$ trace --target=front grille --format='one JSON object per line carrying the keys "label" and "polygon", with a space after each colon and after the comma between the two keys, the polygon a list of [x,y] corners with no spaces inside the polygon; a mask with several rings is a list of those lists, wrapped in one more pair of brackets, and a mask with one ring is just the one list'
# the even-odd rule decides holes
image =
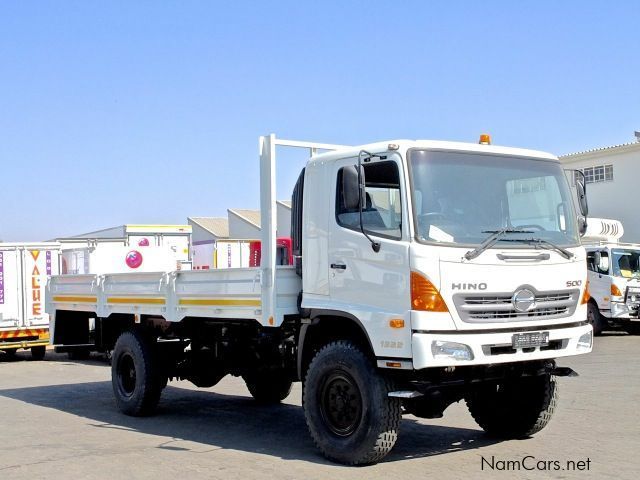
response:
{"label": "front grille", "polygon": [[522,321],[555,319],[569,316],[573,314],[577,305],[579,290],[566,290],[568,291],[540,292],[535,292],[535,307],[525,312],[520,312],[515,309],[512,300],[513,293],[503,293],[491,295],[487,294],[456,294],[453,299],[460,317],[464,322],[473,323],[515,322]]}

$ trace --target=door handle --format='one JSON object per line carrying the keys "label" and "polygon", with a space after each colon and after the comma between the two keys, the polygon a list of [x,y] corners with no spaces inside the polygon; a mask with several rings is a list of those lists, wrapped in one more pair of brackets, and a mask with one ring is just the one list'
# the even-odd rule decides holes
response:
{"label": "door handle", "polygon": [[341,263],[333,263],[329,266],[333,269],[342,270],[346,270],[346,265]]}

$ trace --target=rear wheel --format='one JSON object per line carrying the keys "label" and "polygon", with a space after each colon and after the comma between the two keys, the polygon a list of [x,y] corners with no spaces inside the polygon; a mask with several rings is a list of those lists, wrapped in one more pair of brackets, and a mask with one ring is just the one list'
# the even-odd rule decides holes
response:
{"label": "rear wheel", "polygon": [[114,347],[112,359],[112,385],[117,405],[120,410],[127,415],[136,416],[144,416],[153,413],[159,400],[162,389],[163,382],[158,370],[155,347],[155,341],[139,332],[128,331],[121,334]]}
{"label": "rear wheel", "polygon": [[33,360],[40,361],[44,359],[46,352],[46,346],[34,346],[36,347],[31,347],[31,355]]}
{"label": "rear wheel", "polygon": [[396,442],[401,415],[400,400],[388,397],[391,385],[374,366],[369,358],[355,345],[346,341],[337,341],[327,345],[318,352],[309,366],[305,380],[303,399],[303,405],[307,424],[314,442],[326,457],[334,461],[351,465],[373,463],[379,461],[387,455]]}
{"label": "rear wheel", "polygon": [[587,306],[587,318],[588,322],[592,325],[593,329],[594,335],[600,335],[604,328],[604,320],[601,314],[597,305],[593,302],[589,302]]}
{"label": "rear wheel", "polygon": [[269,404],[278,403],[285,399],[289,394],[292,388],[292,382],[288,376],[287,377],[283,371],[256,372],[242,376],[249,391],[255,400],[261,403]]}
{"label": "rear wheel", "polygon": [[530,436],[542,430],[549,422],[553,414],[558,398],[558,387],[555,377],[547,374],[541,376],[531,377],[525,377],[510,379],[499,384],[484,385],[475,389],[466,399],[467,406],[476,423],[490,435],[502,438],[522,438]]}
{"label": "rear wheel", "polygon": [[3,350],[3,351],[8,357],[13,358],[17,355],[18,349],[16,348],[12,349]]}

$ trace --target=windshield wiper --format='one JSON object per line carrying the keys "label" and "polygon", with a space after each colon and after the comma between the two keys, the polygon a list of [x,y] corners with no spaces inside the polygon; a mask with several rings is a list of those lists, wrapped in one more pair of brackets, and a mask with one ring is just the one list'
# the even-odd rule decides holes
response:
{"label": "windshield wiper", "polygon": [[489,248],[502,238],[501,237],[507,234],[514,233],[534,233],[531,231],[511,228],[507,227],[497,230],[490,230],[482,231],[482,233],[490,233],[491,235],[484,240],[478,247],[465,253],[464,258],[471,260],[477,257],[484,251]]}
{"label": "windshield wiper", "polygon": [[528,239],[520,239],[520,241],[540,246],[544,248],[554,250],[556,251],[566,258],[569,259],[573,258],[574,254],[563,248],[547,240],[539,238],[532,238]]}

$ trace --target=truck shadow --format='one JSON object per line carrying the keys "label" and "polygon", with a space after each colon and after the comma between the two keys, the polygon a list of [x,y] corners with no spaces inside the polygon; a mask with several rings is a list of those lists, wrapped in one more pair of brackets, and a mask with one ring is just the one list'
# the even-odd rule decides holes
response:
{"label": "truck shadow", "polygon": [[[249,397],[218,394],[210,391],[198,391],[169,386],[163,392],[157,416],[142,418],[127,417],[116,409],[110,382],[57,385],[0,390],[1,396],[87,418],[92,428],[127,430],[163,437],[156,448],[177,451],[202,451],[202,446],[195,448],[193,442],[212,447],[206,450],[230,449],[258,453],[293,460],[303,460],[316,463],[332,464],[321,456],[309,436],[301,407],[285,403],[273,406],[260,406]],[[477,430],[419,424],[413,417],[404,417],[398,442],[384,462],[392,462],[405,459],[426,457],[479,448],[496,443]]]}

